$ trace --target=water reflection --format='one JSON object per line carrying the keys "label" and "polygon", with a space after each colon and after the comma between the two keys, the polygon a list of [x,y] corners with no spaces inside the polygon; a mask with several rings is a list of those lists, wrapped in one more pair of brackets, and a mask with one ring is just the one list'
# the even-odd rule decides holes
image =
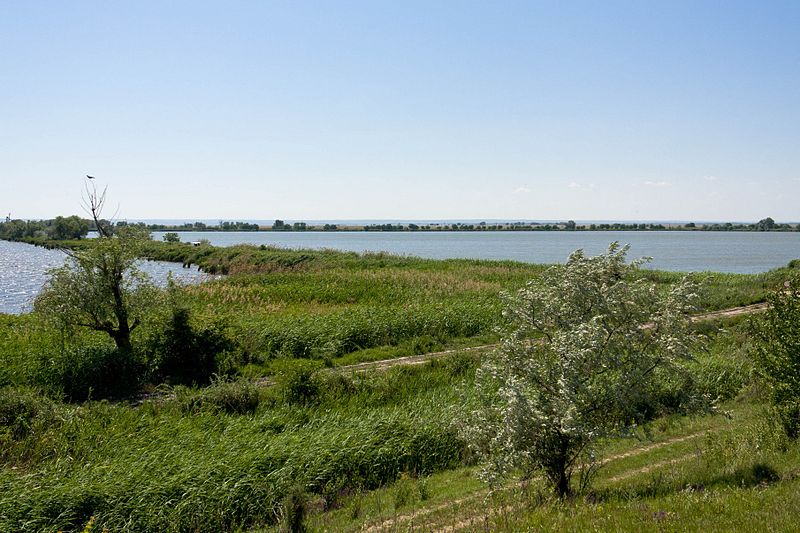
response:
{"label": "water reflection", "polygon": [[[34,299],[46,281],[48,270],[63,265],[67,254],[58,250],[51,250],[22,243],[0,241],[0,313],[18,314],[29,311]],[[159,285],[164,286],[170,271],[179,283],[197,283],[211,277],[199,271],[196,266],[184,269],[180,264],[157,261],[142,261],[139,266],[145,272]]]}

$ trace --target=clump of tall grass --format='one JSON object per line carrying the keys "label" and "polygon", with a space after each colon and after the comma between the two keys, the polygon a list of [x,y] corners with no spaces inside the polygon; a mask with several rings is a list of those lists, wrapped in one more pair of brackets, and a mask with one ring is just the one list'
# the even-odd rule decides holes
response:
{"label": "clump of tall grass", "polygon": [[453,302],[446,305],[411,306],[406,308],[378,307],[351,309],[320,315],[288,316],[277,317],[262,332],[262,346],[265,353],[279,356],[312,358],[335,357],[361,349],[378,346],[395,345],[405,340],[420,337],[432,340],[474,336],[490,331],[497,324],[498,314],[491,306],[477,302]]}
{"label": "clump of tall grass", "polygon": [[227,379],[219,376],[210,386],[200,389],[189,389],[185,387],[179,387],[175,389],[177,398],[182,410],[188,413],[208,412],[234,414],[254,414],[260,403],[260,392],[257,386],[251,381],[242,379]]}
{"label": "clump of tall grass", "polygon": [[5,386],[0,389],[0,439],[5,445],[0,448],[7,450],[11,443],[20,441],[56,423],[57,419],[57,406],[52,400],[31,387],[21,386]]}
{"label": "clump of tall grass", "polygon": [[51,352],[48,356],[40,357],[36,363],[37,370],[32,382],[44,387],[54,395],[60,395],[70,402],[81,402],[91,399],[124,398],[137,391],[146,376],[146,366],[137,354],[120,350],[110,344],[95,344],[84,346],[70,346],[58,352]]}
{"label": "clump of tall grass", "polygon": [[777,420],[766,414],[759,419],[745,425],[737,431],[706,436],[702,456],[704,468],[697,472],[697,483],[712,485],[752,486],[764,483],[772,483],[779,479],[780,475],[774,465],[780,454],[788,449],[789,441]]}
{"label": "clump of tall grass", "polygon": [[190,311],[186,308],[178,306],[170,310],[164,321],[150,337],[145,344],[144,352],[151,378],[157,383],[164,383],[190,385],[195,384],[201,385],[209,383],[213,375],[220,371],[220,366],[224,353],[233,351],[235,347],[223,332],[223,328],[216,324],[207,325],[198,327],[190,322]]}
{"label": "clump of tall grass", "polygon": [[316,365],[308,364],[300,364],[292,367],[283,372],[278,376],[281,394],[286,403],[292,405],[310,405],[318,402],[323,383],[317,371]]}

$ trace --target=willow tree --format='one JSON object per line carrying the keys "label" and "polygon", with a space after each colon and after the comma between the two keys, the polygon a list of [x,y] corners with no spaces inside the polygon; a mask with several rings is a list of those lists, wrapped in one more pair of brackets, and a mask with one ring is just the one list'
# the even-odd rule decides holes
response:
{"label": "willow tree", "polygon": [[613,242],[606,254],[589,258],[580,250],[571,254],[566,264],[552,267],[508,299],[505,313],[512,325],[500,348],[484,360],[477,374],[477,404],[463,430],[473,449],[486,460],[485,476],[490,481],[514,474],[543,473],[561,498],[570,494],[572,472],[580,465],[592,465],[593,446],[600,438],[623,434],[643,418],[642,408],[655,400],[647,397],[655,381],[672,372],[681,372],[681,360],[689,358],[690,334],[688,313],[695,297],[692,283],[685,279],[668,290],[661,289],[637,272],[643,260],[625,263],[627,248]]}
{"label": "willow tree", "polygon": [[151,238],[146,230],[136,227],[126,227],[112,231],[112,225],[100,217],[106,198],[106,191],[99,192],[87,184],[85,206],[91,215],[98,232],[97,238],[85,241],[83,246],[73,250],[65,250],[68,256],[63,266],[50,270],[48,280],[34,303],[35,310],[56,320],[66,326],[82,327],[108,334],[120,350],[131,352],[131,334],[140,324],[145,311],[153,305],[157,291],[147,276],[137,266],[144,244]]}

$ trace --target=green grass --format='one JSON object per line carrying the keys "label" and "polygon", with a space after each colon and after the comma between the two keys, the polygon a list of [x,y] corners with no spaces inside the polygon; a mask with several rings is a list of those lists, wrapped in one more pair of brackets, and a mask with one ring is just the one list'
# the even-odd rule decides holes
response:
{"label": "green grass", "polygon": [[[502,325],[500,292],[520,288],[546,267],[503,261],[437,261],[387,255],[245,247],[220,248],[153,244],[153,257],[199,263],[206,269],[228,272],[226,278],[182,290],[181,298],[198,326],[212,325],[236,346],[226,355],[227,373],[248,377],[273,376],[278,386],[260,390],[238,380],[221,379],[206,389],[175,387],[172,400],[148,401],[138,408],[107,402],[61,403],[65,379],[95,375],[79,356],[107,347],[110,341],[102,335],[84,331],[62,332],[34,315],[0,316],[0,412],[9,413],[0,429],[0,530],[79,530],[94,516],[96,527],[120,531],[229,530],[270,527],[282,521],[286,496],[305,491],[313,527],[331,530],[359,529],[363,524],[472,496],[484,489],[473,476],[472,459],[451,423],[461,415],[479,354],[455,354],[419,366],[356,374],[335,370],[343,365],[494,342]],[[764,414],[748,403],[729,403],[743,389],[756,390],[745,320],[697,326],[709,339],[689,368],[698,388],[736,414],[732,422],[721,415],[690,420],[671,415],[660,418],[634,439],[605,443],[609,455],[694,431],[746,432]],[[623,485],[610,479],[646,464],[692,453],[706,439],[697,438],[610,463],[596,483],[596,494],[616,517],[600,525],[634,530],[641,503],[660,512],[663,501],[680,509],[686,482],[713,488],[714,498],[745,498],[758,487],[738,486],[754,476],[751,463],[726,470],[728,462],[688,461],[674,468],[675,476],[654,481],[652,473],[628,477]],[[533,484],[522,491],[503,491],[483,505],[483,496],[429,514],[430,525],[450,525],[478,515],[482,527],[563,527],[574,514],[581,528],[592,529],[596,505],[558,504],[541,495],[543,487]],[[705,310],[756,302],[783,279],[786,269],[755,276],[703,274]],[[780,481],[769,484],[764,493],[795,483],[790,475],[795,451],[754,454],[755,441],[733,437],[726,442],[746,456],[766,461],[779,473]],[[136,331],[135,344],[141,347],[159,326],[158,314]],[[642,271],[666,290],[679,274]],[[768,507],[788,500],[761,500]]]}
{"label": "green grass", "polygon": [[[237,373],[247,366],[247,375],[269,375],[276,359],[296,358],[325,360],[326,364],[341,364],[434,351],[452,345],[473,345],[498,336],[496,328],[502,325],[501,291],[516,291],[541,273],[546,266],[504,261],[454,260],[441,261],[376,253],[361,254],[328,250],[300,250],[242,245],[222,248],[153,242],[146,251],[150,258],[197,264],[209,271],[226,271],[226,278],[183,289],[182,301],[191,311],[193,322],[202,327],[213,325],[231,339],[237,349],[226,361],[224,371]],[[31,383],[31,360],[58,360],[70,344],[80,346],[108,342],[103,336],[74,330],[64,335],[31,316],[22,319],[0,318],[0,383]],[[757,275],[702,273],[694,275],[702,289],[702,310],[712,310],[763,301],[768,291],[780,285],[789,270],[784,268]],[[640,274],[666,288],[679,280],[683,274],[644,270]],[[139,328],[133,341],[141,343],[158,325],[152,323]],[[72,246],[88,246],[86,240],[73,242]]]}
{"label": "green grass", "polygon": [[565,502],[554,499],[540,479],[523,484],[512,483],[494,492],[476,480],[473,467],[456,469],[413,480],[401,480],[375,491],[354,495],[342,502],[341,509],[315,513],[306,520],[310,531],[358,531],[368,526],[380,531],[430,530],[453,528],[467,531],[610,530],[619,531],[648,530],[730,530],[745,526],[761,531],[767,526],[777,530],[791,530],[800,516],[797,493],[800,458],[800,445],[787,443],[774,425],[765,421],[764,407],[756,404],[736,402],[727,405],[729,416],[714,415],[692,418],[676,418],[652,423],[646,440],[622,439],[607,444],[604,455],[610,461],[601,469],[592,491]]}
{"label": "green grass", "polygon": [[[269,373],[269,361],[275,358],[316,358],[337,361],[354,354],[351,361],[369,360],[371,349],[398,356],[414,354],[426,345],[433,351],[459,338],[496,338],[495,328],[502,324],[500,292],[518,290],[542,272],[545,266],[503,261],[452,260],[442,261],[387,255],[240,246],[226,248],[200,247],[154,243],[151,252],[152,257],[197,263],[203,268],[227,271],[230,276],[217,281],[186,289],[186,296],[196,316],[223,320],[251,363],[265,366],[261,373]],[[768,291],[781,284],[788,269],[780,269],[759,275],[700,273],[693,275],[701,288],[702,311],[744,305],[764,300]],[[683,274],[644,270],[640,274],[667,288],[680,279]]]}
{"label": "green grass", "polygon": [[[264,529],[281,522],[285,497],[300,487],[310,514],[306,521],[312,530],[349,531],[421,510],[413,524],[431,528],[475,522],[476,527],[511,531],[529,528],[565,528],[574,517],[579,528],[612,527],[627,529],[640,525],[643,505],[657,513],[688,513],[685,485],[696,485],[721,502],[747,500],[752,492],[769,491],[776,499],[760,497],[759,503],[767,506],[791,503],[774,491],[789,483],[798,458],[795,446],[784,452],[771,444],[762,407],[744,395],[721,406],[733,414],[686,418],[673,415],[653,421],[631,438],[605,443],[607,457],[662,443],[669,444],[609,462],[594,485],[594,502],[557,503],[541,483],[501,491],[486,500],[486,488],[475,478],[472,460],[450,422],[458,419],[478,361],[472,353],[448,356],[416,367],[399,367],[388,371],[353,374],[288,367],[277,374],[278,386],[258,391],[245,382],[223,381],[204,389],[176,388],[176,399],[145,402],[139,409],[101,401],[69,406],[7,386],[6,398],[27,398],[22,407],[8,400],[21,431],[5,434],[0,475],[0,530],[79,530],[93,517],[97,526],[116,531],[158,531]],[[706,327],[709,345],[698,353],[697,364],[713,375],[726,360],[732,369],[746,360],[745,349],[735,350],[746,330],[734,322],[719,330]],[[781,478],[759,489],[753,467],[764,462]],[[690,460],[637,474],[636,469],[688,456]],[[706,524],[701,512],[689,521],[675,521],[675,528]],[[602,506],[611,515],[598,522],[596,511]],[[710,432],[687,440],[670,442],[675,437]],[[620,482],[613,479],[634,471]]]}
{"label": "green grass", "polygon": [[[35,410],[27,433],[7,436],[0,479],[0,530],[79,529],[94,515],[97,525],[116,531],[224,530],[280,520],[282,497],[297,483],[331,503],[351,490],[367,490],[392,481],[406,471],[423,475],[460,464],[466,459],[463,444],[448,424],[457,403],[456,385],[474,368],[474,361],[459,362],[456,358],[416,368],[400,368],[371,376],[315,375],[315,392],[299,403],[280,386],[263,392],[254,408],[252,393],[226,383],[196,393],[182,388],[176,400],[146,403],[138,409],[103,402],[59,407],[56,415]],[[48,417],[47,424],[36,423],[39,411]]]}

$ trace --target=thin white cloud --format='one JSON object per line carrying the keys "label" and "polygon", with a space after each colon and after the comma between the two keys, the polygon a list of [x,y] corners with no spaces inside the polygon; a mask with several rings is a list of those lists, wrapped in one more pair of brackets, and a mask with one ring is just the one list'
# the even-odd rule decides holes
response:
{"label": "thin white cloud", "polygon": [[659,187],[657,188],[667,187],[671,185],[671,183],[666,181],[656,181],[648,180],[643,182],[643,185],[650,187]]}
{"label": "thin white cloud", "polygon": [[703,177],[703,179],[706,181],[717,181],[719,178],[717,176],[712,175],[708,175]]}
{"label": "thin white cloud", "polygon": [[527,187],[523,186],[522,186],[520,187],[519,187],[514,190],[514,194],[527,194],[531,192],[531,189]]}
{"label": "thin white cloud", "polygon": [[584,191],[590,191],[595,189],[595,184],[583,184],[573,181],[568,184],[568,188],[573,190]]}

